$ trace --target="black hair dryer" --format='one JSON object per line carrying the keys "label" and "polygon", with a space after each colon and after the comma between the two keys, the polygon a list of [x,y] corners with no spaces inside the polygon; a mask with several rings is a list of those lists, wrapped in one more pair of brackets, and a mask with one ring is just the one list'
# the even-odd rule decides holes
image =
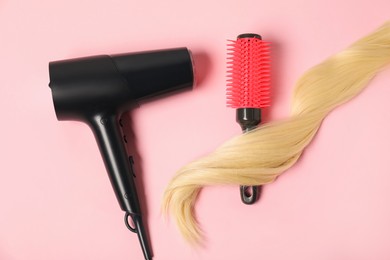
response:
{"label": "black hair dryer", "polygon": [[[50,81],[49,85],[51,89],[56,113],[58,120],[75,120],[87,123],[94,133],[108,173],[111,183],[120,206],[125,213],[125,224],[133,232],[137,233],[145,259],[152,259],[151,251],[142,218],[139,201],[134,180],[133,163],[128,157],[120,130],[119,121],[122,113],[133,107],[139,101],[147,98],[181,89],[192,87],[194,82],[193,64],[190,52],[187,48],[172,49],[115,55],[104,55],[67,60],[50,62],[49,67]],[[133,223],[129,225],[129,216]]]}

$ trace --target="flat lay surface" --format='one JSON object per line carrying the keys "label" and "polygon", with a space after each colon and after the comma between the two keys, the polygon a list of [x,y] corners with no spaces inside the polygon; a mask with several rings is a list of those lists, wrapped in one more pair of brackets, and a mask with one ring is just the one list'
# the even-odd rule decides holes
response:
{"label": "flat lay surface", "polygon": [[235,121],[235,110],[226,107],[226,41],[244,33],[257,33],[271,43],[272,74],[271,79],[271,106],[264,111],[263,120],[268,122],[288,117],[294,83],[306,70],[348,46],[390,19],[388,13],[390,2],[386,0],[358,1],[308,1],[252,1],[248,0],[206,1],[127,1],[121,0],[43,1],[0,0],[0,113],[2,120],[0,131],[0,260],[143,259],[137,236],[127,230],[93,135],[87,125],[72,121],[57,121],[49,86],[48,62],[52,61],[101,54],[112,54],[181,47],[188,47],[193,54],[197,83],[193,90],[143,103],[123,117],[125,131],[130,138],[129,147],[135,154],[136,181],[153,253],[155,259],[207,259],[326,260],[330,259],[343,260],[390,260],[390,176],[387,162],[390,152],[389,124],[390,68],[380,73],[359,96],[332,112],[324,121],[316,137],[306,150],[299,162],[274,182],[264,187],[260,200],[256,204],[249,206],[242,204],[237,186],[209,187],[202,190],[196,205],[196,215],[206,235],[203,247],[193,248],[183,240],[173,219],[164,217],[161,210],[161,200],[165,187],[181,166],[212,151],[222,142],[242,132]]}

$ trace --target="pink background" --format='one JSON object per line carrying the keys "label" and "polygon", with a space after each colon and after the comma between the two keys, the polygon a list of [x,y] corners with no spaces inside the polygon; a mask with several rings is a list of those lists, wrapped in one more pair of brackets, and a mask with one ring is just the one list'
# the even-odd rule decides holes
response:
{"label": "pink background", "polygon": [[0,0],[0,113],[2,120],[0,131],[0,260],[97,259],[143,259],[136,235],[129,232],[123,224],[123,217],[113,193],[92,133],[85,124],[74,122],[57,122],[49,90],[48,61],[98,54],[109,54],[186,46],[195,54],[199,85],[192,91],[146,103],[131,113],[138,151],[142,159],[137,166],[144,191],[148,224],[155,259],[251,259],[282,260],[287,259],[390,260],[390,176],[389,172],[390,132],[389,100],[390,94],[390,70],[381,73],[361,95],[329,116],[300,162],[274,183],[265,187],[261,200],[255,206],[245,206],[239,201],[238,187],[211,187],[203,191],[197,204],[197,214],[207,237],[206,248],[194,249],[185,243],[172,220],[165,221],[159,209],[163,191],[177,169],[188,162],[211,151],[229,137],[239,134],[240,130],[234,119],[234,111],[225,107],[225,41],[245,32],[256,32],[273,43],[273,104],[266,114],[266,121],[288,117],[291,94],[295,80],[307,69],[371,31],[389,19],[390,2],[386,0],[258,1],[253,0],[199,1],[172,0],[158,1],[93,0],[41,1]]}

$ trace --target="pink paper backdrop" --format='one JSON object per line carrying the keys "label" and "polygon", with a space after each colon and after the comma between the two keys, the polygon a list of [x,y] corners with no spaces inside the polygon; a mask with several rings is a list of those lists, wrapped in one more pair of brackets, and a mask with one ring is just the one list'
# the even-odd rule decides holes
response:
{"label": "pink paper backdrop", "polygon": [[371,31],[389,19],[390,2],[386,0],[259,1],[241,0],[212,1],[208,0],[189,1],[181,0],[152,1],[98,0],[36,1],[0,0],[0,113],[2,121],[0,132],[0,260],[143,259],[137,237],[126,229],[92,134],[85,124],[73,122],[57,122],[48,84],[48,61],[105,53],[109,54],[186,46],[195,54],[199,85],[192,91],[144,104],[131,114],[139,154],[142,158],[137,167],[143,183],[146,216],[155,259],[192,259],[341,260],[390,260],[390,174],[388,165],[390,151],[389,124],[390,70],[382,72],[359,97],[335,111],[325,120],[319,133],[298,164],[275,182],[265,187],[261,200],[255,206],[245,206],[240,201],[237,187],[210,187],[202,192],[197,205],[197,215],[208,237],[205,248],[193,249],[183,241],[173,221],[165,221],[159,208],[164,189],[178,168],[190,161],[209,152],[228,138],[240,133],[232,109],[225,108],[225,41],[245,32],[256,32],[273,43],[273,104],[266,114],[267,121],[285,118],[288,114],[291,94],[295,80],[307,69]]}

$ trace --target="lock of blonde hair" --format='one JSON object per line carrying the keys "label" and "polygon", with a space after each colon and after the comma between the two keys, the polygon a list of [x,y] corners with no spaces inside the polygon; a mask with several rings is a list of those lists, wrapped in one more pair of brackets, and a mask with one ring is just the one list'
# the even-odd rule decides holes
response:
{"label": "lock of blonde hair", "polygon": [[335,108],[359,94],[380,69],[390,62],[390,22],[388,22],[372,33],[356,42],[348,48],[332,56],[323,62],[307,71],[297,82],[293,93],[291,113],[289,118],[282,121],[265,124],[252,131],[235,137],[227,141],[210,154],[191,163],[181,168],[167,186],[163,199],[163,209],[165,213],[171,212],[175,216],[178,227],[186,240],[194,244],[201,242],[203,235],[195,217],[195,204],[199,191],[206,186],[215,185],[238,185],[255,186],[262,185],[272,182],[280,175],[296,163],[317,132],[324,118]]}

